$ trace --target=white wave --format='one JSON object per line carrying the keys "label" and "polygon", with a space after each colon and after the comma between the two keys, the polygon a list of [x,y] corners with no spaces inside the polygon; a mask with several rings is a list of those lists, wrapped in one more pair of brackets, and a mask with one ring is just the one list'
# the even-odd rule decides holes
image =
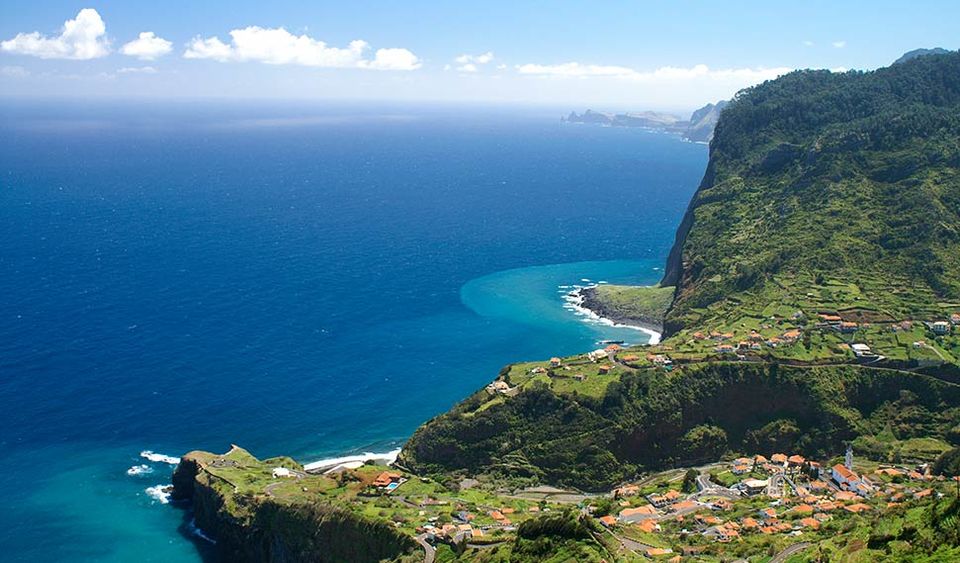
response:
{"label": "white wave", "polygon": [[587,278],[582,278],[580,281],[587,283],[591,283],[591,280]]}
{"label": "white wave", "polygon": [[145,450],[140,452],[141,457],[153,462],[164,463],[175,465],[179,464],[180,458],[158,453],[149,450]]}
{"label": "white wave", "polygon": [[617,323],[613,320],[602,317],[595,312],[583,306],[584,296],[578,291],[572,292],[565,298],[566,303],[564,307],[575,312],[576,315],[584,317],[583,321],[619,328],[625,328],[639,331],[649,335],[648,345],[655,345],[660,342],[662,335],[658,332],[645,327]]}
{"label": "white wave", "polygon": [[389,465],[395,462],[401,450],[402,449],[398,448],[389,452],[381,453],[365,452],[367,453],[346,456],[323,459],[314,462],[308,463],[303,466],[305,470],[314,470],[337,466],[350,463],[372,461],[381,461]]}
{"label": "white wave", "polygon": [[170,489],[170,485],[155,485],[155,486],[146,488],[145,491],[147,495],[162,504],[169,504],[171,495]]}
{"label": "white wave", "polygon": [[140,464],[131,467],[127,469],[126,474],[130,476],[137,476],[149,474],[154,472],[154,469],[148,465],[144,464]]}
{"label": "white wave", "polygon": [[196,524],[195,518],[191,520],[187,525],[188,531],[193,535],[210,543],[215,545],[218,542],[203,532]]}

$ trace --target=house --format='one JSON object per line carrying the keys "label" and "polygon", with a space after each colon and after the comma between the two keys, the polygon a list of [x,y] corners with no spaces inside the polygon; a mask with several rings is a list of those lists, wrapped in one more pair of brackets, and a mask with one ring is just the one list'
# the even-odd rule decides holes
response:
{"label": "house", "polygon": [[763,340],[763,339],[762,335],[758,332],[754,330],[752,330],[749,335],[748,340],[758,342]]}
{"label": "house", "polygon": [[272,477],[275,478],[286,477],[290,477],[297,476],[293,472],[288,469],[284,467],[277,467],[272,470]]}
{"label": "house", "polygon": [[777,337],[770,337],[766,342],[767,345],[771,347],[775,348],[782,344],[783,344],[783,340],[781,338]]}
{"label": "house", "polygon": [[795,467],[799,467],[803,465],[806,461],[804,457],[795,454],[795,455],[790,456],[787,460],[788,465]]}
{"label": "house", "polygon": [[642,507],[624,509],[619,514],[619,520],[623,522],[634,523],[642,520],[651,518],[657,515],[655,508],[649,505],[641,506]]}
{"label": "house", "polygon": [[716,347],[716,351],[719,353],[734,353],[735,349],[732,345],[726,344],[721,344]]}
{"label": "house", "polygon": [[855,356],[859,358],[870,357],[876,357],[876,354],[873,353],[867,344],[861,343],[855,343],[850,345],[850,348],[853,352]]}
{"label": "house", "polygon": [[486,386],[486,390],[490,395],[494,395],[498,393],[510,396],[514,395],[518,392],[518,388],[516,387],[511,388],[507,382],[503,380],[496,380]]}
{"label": "house", "polygon": [[668,510],[675,512],[692,509],[697,507],[699,505],[695,502],[690,500],[685,500],[676,503],[670,506]]}
{"label": "house", "polygon": [[949,322],[945,321],[936,321],[931,324],[931,329],[935,334],[940,335],[945,335],[949,333],[951,327]]}
{"label": "house", "polygon": [[614,516],[607,515],[600,518],[599,519],[602,525],[608,528],[612,528],[617,524],[617,520]]}
{"label": "house", "polygon": [[608,357],[607,351],[603,349],[597,349],[587,354],[588,359],[593,362],[596,362],[602,359],[607,359]]}
{"label": "house", "polygon": [[848,333],[852,333],[857,331],[859,327],[856,322],[850,322],[844,321],[839,324],[838,328],[839,332],[847,334]]}
{"label": "house", "polygon": [[613,495],[615,498],[631,496],[636,496],[639,492],[639,487],[636,485],[627,485],[620,487],[613,490]]}
{"label": "house", "polygon": [[768,463],[769,460],[764,456],[759,454],[754,457],[754,461],[758,464],[761,464]]}
{"label": "house", "polygon": [[835,483],[843,489],[855,492],[860,495],[867,496],[872,492],[872,488],[869,483],[864,481],[860,476],[842,464],[838,464],[832,467],[832,477]]}
{"label": "house", "polygon": [[388,472],[384,471],[378,475],[373,482],[373,485],[379,488],[385,488],[390,487],[394,483],[399,483],[402,479],[402,475],[398,473]]}
{"label": "house", "polygon": [[800,504],[792,508],[792,511],[801,514],[809,515],[814,513],[814,508],[807,504]]}
{"label": "house", "polygon": [[843,509],[849,512],[854,513],[859,513],[873,509],[869,505],[861,503],[851,505],[845,506],[844,505]]}
{"label": "house", "polygon": [[960,325],[960,313],[953,313],[955,314],[951,314],[950,319],[951,324],[955,326]]}
{"label": "house", "polygon": [[734,465],[730,472],[736,475],[741,475],[750,472],[750,465]]}
{"label": "house", "polygon": [[707,339],[707,336],[702,332],[698,331],[693,333],[693,338],[697,340],[703,340]]}
{"label": "house", "polygon": [[762,493],[768,488],[769,480],[747,479],[740,484],[740,488],[748,495],[754,495]]}
{"label": "house", "polygon": [[646,533],[652,533],[661,531],[661,527],[655,520],[651,519],[640,521],[640,522],[636,524],[637,528]]}
{"label": "house", "polygon": [[922,340],[913,342],[913,346],[915,349],[919,349],[925,347],[926,345],[925,341]]}
{"label": "house", "polygon": [[806,517],[799,520],[800,525],[804,527],[813,529],[814,530],[818,530],[821,524],[819,520],[811,517]]}
{"label": "house", "polygon": [[772,463],[782,465],[786,464],[788,460],[788,455],[780,453],[775,453],[770,458]]}
{"label": "house", "polygon": [[614,356],[622,350],[621,346],[617,344],[610,344],[604,349],[610,357]]}
{"label": "house", "polygon": [[598,368],[598,373],[601,374],[605,374],[609,373],[612,367],[612,366],[605,364],[604,365],[600,365]]}
{"label": "house", "polygon": [[621,361],[626,362],[635,362],[639,360],[639,356],[633,354],[629,354],[621,357]]}
{"label": "house", "polygon": [[759,525],[756,519],[749,517],[744,517],[742,521],[742,529],[746,530],[749,529],[756,529]]}
{"label": "house", "polygon": [[658,557],[672,554],[673,553],[672,549],[668,548],[650,548],[645,551],[645,554],[649,557]]}
{"label": "house", "polygon": [[550,365],[553,367],[560,367],[561,363],[561,359],[558,357],[552,357],[550,360]]}
{"label": "house", "polygon": [[842,321],[842,318],[838,315],[830,313],[822,313],[818,315],[821,320],[826,323],[838,323]]}
{"label": "house", "polygon": [[761,519],[765,521],[775,520],[778,518],[775,508],[765,508],[759,510],[758,514]]}
{"label": "house", "polygon": [[800,330],[795,329],[785,332],[782,336],[783,340],[790,342],[794,342],[801,338],[802,334]]}

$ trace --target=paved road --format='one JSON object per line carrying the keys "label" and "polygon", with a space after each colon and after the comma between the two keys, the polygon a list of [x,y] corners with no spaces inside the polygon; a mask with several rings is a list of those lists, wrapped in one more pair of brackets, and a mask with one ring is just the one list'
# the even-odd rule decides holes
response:
{"label": "paved road", "polygon": [[738,499],[743,496],[737,491],[712,482],[708,473],[703,472],[696,479],[696,484],[699,491],[689,496],[690,499],[695,499],[700,496],[707,495],[719,496],[732,499]]}
{"label": "paved road", "polygon": [[434,563],[436,555],[436,548],[427,542],[424,533],[413,538],[425,549],[425,556],[424,563]]}
{"label": "paved road", "polygon": [[794,544],[788,547],[772,558],[769,563],[783,563],[792,556],[798,554],[811,546],[812,544],[808,542],[799,542],[801,543]]}

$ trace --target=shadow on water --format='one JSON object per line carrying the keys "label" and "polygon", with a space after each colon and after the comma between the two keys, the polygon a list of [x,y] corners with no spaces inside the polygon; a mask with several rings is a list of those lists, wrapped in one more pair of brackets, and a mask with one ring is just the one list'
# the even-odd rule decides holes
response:
{"label": "shadow on water", "polygon": [[175,509],[182,513],[181,523],[178,525],[177,530],[179,534],[190,541],[195,548],[198,554],[204,563],[222,563],[222,559],[220,558],[215,545],[211,540],[201,536],[194,521],[194,513],[191,501],[171,502]]}

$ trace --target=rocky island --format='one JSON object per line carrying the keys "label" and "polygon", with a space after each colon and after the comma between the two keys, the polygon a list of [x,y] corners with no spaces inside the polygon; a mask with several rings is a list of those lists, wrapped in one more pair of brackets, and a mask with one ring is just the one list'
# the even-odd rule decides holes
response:
{"label": "rocky island", "polygon": [[589,109],[581,114],[572,112],[562,120],[569,123],[581,123],[620,127],[636,127],[672,133],[679,134],[685,139],[694,142],[708,143],[713,137],[713,132],[722,111],[730,102],[723,100],[715,104],[711,103],[698,109],[686,120],[676,115],[668,113],[648,111],[635,113],[621,113],[617,114],[598,112]]}
{"label": "rocky island", "polygon": [[704,560],[955,561],[960,559],[960,278],[960,53],[923,55],[873,72],[798,71],[742,92],[725,108],[716,126],[706,173],[679,228],[663,279],[657,288],[595,288],[583,297],[604,314],[663,325],[665,339],[655,346],[622,348],[614,344],[587,354],[507,365],[492,383],[417,429],[392,467],[370,464],[313,475],[288,457],[260,461],[237,447],[222,455],[194,452],[185,456],[174,477],[174,497],[191,501],[197,525],[212,538],[225,561],[561,561]]}

